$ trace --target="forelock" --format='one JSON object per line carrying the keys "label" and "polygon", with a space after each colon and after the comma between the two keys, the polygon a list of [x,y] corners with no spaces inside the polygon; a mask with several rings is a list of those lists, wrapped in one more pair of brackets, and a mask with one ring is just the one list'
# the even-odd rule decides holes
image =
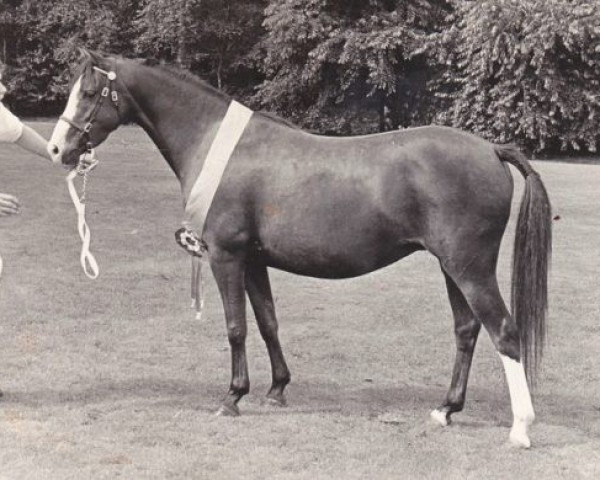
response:
{"label": "forelock", "polygon": [[97,93],[98,86],[95,73],[93,67],[93,62],[89,59],[85,59],[75,67],[71,76],[69,88],[72,89],[76,81],[81,77],[81,91],[88,95],[93,95]]}

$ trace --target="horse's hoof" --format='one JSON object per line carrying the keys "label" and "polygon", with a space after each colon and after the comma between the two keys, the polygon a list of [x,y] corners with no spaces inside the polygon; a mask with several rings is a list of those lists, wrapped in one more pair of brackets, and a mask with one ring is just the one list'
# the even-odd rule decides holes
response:
{"label": "horse's hoof", "polygon": [[430,416],[433,420],[435,422],[440,425],[444,427],[448,426],[450,423],[450,417],[447,411],[443,411],[438,409],[434,409],[430,414]]}
{"label": "horse's hoof", "polygon": [[534,416],[532,415],[526,418],[515,418],[510,432],[509,439],[511,445],[519,448],[523,448],[527,449],[531,447],[531,442],[529,438],[528,431],[529,427],[534,420]]}
{"label": "horse's hoof", "polygon": [[509,441],[511,446],[518,448],[529,449],[531,446],[531,441],[526,433],[512,430],[509,437]]}
{"label": "horse's hoof", "polygon": [[236,417],[240,416],[240,411],[237,405],[228,405],[222,404],[218,410],[215,415],[218,416],[232,417]]}
{"label": "horse's hoof", "polygon": [[274,396],[267,395],[266,399],[266,403],[271,406],[278,407],[287,407],[287,401],[284,395],[272,395]]}

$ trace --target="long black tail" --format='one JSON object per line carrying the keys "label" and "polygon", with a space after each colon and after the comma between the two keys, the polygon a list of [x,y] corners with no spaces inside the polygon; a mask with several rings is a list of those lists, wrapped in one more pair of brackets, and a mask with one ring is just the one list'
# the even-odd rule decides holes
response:
{"label": "long black tail", "polygon": [[546,318],[548,303],[547,295],[548,287],[548,275],[552,246],[552,220],[551,207],[547,192],[540,177],[517,147],[510,145],[494,146],[499,159],[515,166],[525,178],[525,188],[518,217],[513,252],[513,262],[511,296],[511,311],[520,331],[521,345],[521,359],[530,382],[535,383],[535,376],[542,357],[546,334]]}

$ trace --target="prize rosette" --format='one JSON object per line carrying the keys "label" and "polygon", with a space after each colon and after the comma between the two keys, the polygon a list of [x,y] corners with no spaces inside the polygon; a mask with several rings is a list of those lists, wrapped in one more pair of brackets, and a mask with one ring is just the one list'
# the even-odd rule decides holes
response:
{"label": "prize rosette", "polygon": [[175,232],[175,238],[177,243],[185,250],[190,254],[198,257],[202,257],[203,249],[200,239],[190,230],[184,227],[183,227]]}

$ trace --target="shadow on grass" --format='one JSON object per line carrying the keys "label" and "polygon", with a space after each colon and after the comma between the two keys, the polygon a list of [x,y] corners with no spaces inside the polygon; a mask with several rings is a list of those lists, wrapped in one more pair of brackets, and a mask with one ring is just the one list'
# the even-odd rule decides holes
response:
{"label": "shadow on grass", "polygon": [[[90,404],[122,399],[147,399],[153,401],[175,402],[179,404],[190,404],[190,408],[197,408],[198,403],[211,405],[209,409],[214,409],[227,390],[226,385],[150,377],[121,380],[100,379],[92,383],[78,383],[66,389],[20,390],[4,390],[4,395],[0,401],[4,404],[19,404],[35,407],[64,404],[69,405]],[[292,412],[300,413],[307,412],[315,413],[338,411],[344,413],[369,414],[375,412],[397,409],[404,410],[418,410],[429,404],[433,409],[442,398],[444,391],[437,387],[426,387],[415,385],[404,385],[395,387],[371,385],[351,388],[331,382],[310,383],[306,382],[294,382],[287,390],[288,407],[272,407],[272,411],[281,413]],[[252,411],[255,407],[263,404],[267,389],[261,385],[253,387],[251,391],[240,403],[242,410]]]}
{"label": "shadow on grass", "polygon": [[[439,405],[445,394],[445,389],[440,387],[409,384],[394,386],[363,385],[352,388],[332,382],[295,382],[287,389],[288,407],[277,407],[269,405],[265,402],[266,387],[262,386],[255,387],[239,404],[242,415],[246,417],[291,416],[299,414],[335,414],[375,419],[382,415],[392,417],[390,424],[411,425],[418,419],[427,419],[431,409]],[[216,411],[226,391],[225,385],[148,377],[126,380],[100,380],[92,384],[79,384],[67,389],[21,390],[5,390],[0,405],[36,408],[68,406],[69,407],[120,402],[134,400],[145,402],[152,407],[185,409],[212,414]],[[584,432],[600,435],[600,402],[595,403],[586,398],[563,395],[540,395],[535,400],[537,423],[577,429]],[[454,414],[453,423],[461,428],[478,429],[485,425],[509,427],[512,421],[509,397],[488,389],[472,388],[463,413]]]}

